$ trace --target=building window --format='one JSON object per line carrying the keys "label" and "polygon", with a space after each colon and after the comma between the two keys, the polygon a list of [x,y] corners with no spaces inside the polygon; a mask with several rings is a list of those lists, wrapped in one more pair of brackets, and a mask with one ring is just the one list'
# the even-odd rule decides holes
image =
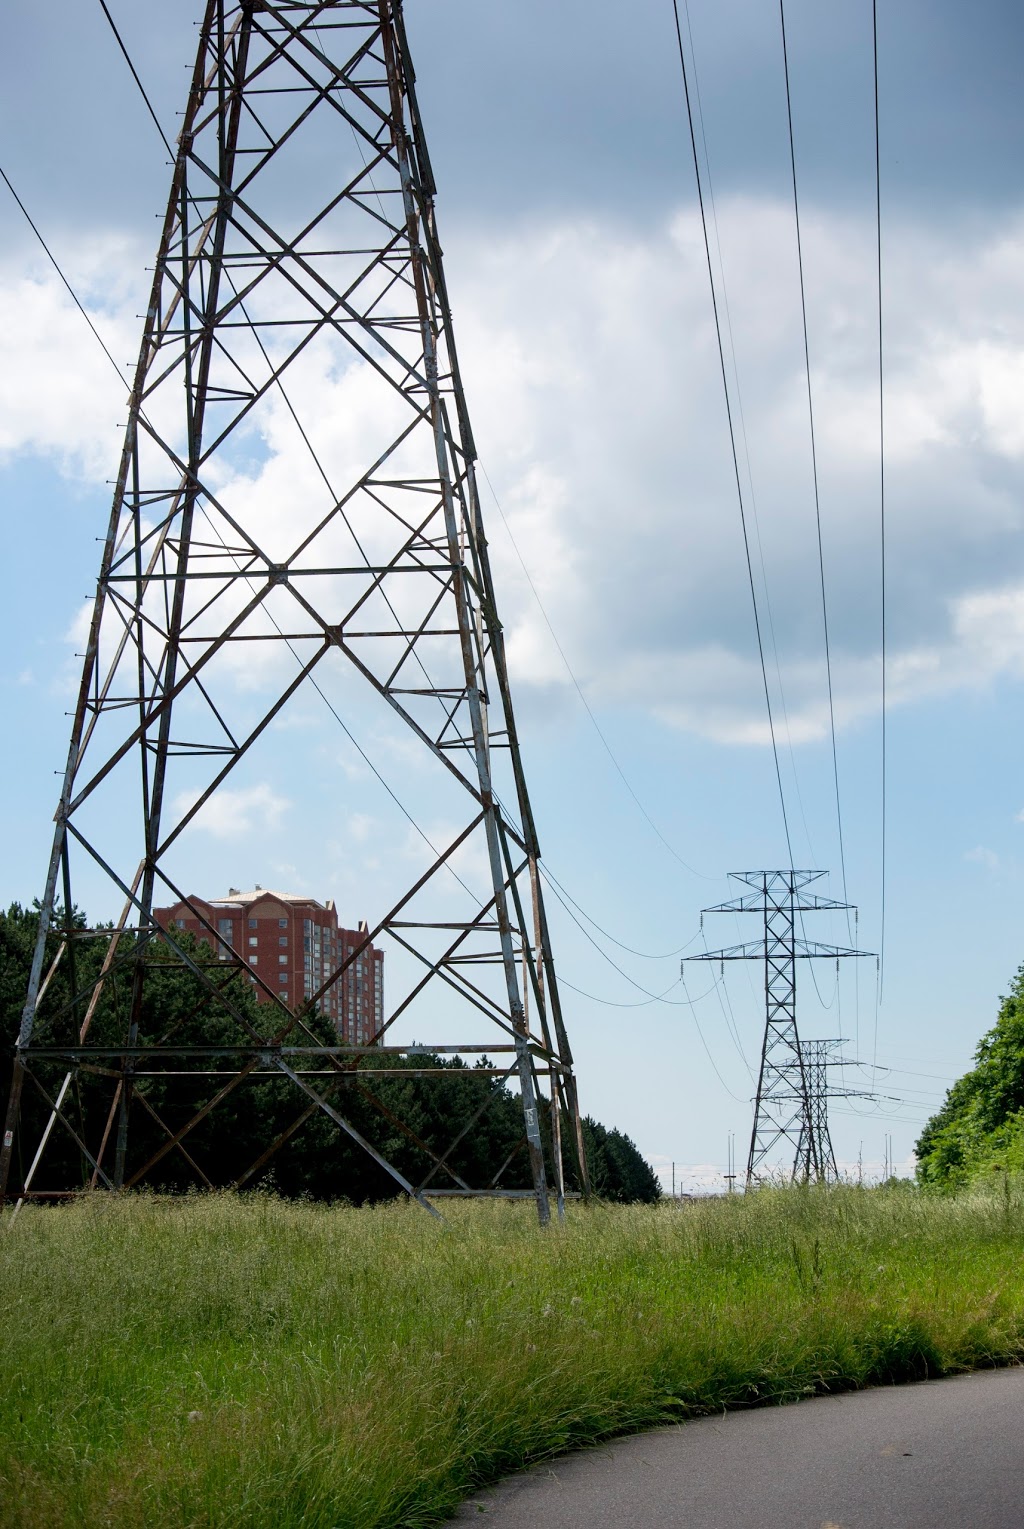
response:
{"label": "building window", "polygon": [[287,918],[281,918],[278,920],[279,928],[287,929],[288,925],[288,921]]}
{"label": "building window", "polygon": [[288,956],[285,954],[283,954],[278,956],[279,964],[283,965],[287,965],[288,961]]}
{"label": "building window", "polygon": [[279,946],[283,947],[287,947],[288,943],[288,939],[287,936],[279,936]]}
{"label": "building window", "polygon": [[257,928],[258,922],[255,918],[248,918],[248,926],[251,930]]}
{"label": "building window", "polygon": [[249,955],[249,963],[252,965],[256,965],[258,962],[258,956],[254,955]]}
{"label": "building window", "polygon": [[288,992],[285,988],[284,990],[279,990],[279,997],[282,999],[287,1000],[289,995],[288,996]]}
{"label": "building window", "polygon": [[249,936],[248,941],[250,947],[254,947],[258,945],[258,936]]}

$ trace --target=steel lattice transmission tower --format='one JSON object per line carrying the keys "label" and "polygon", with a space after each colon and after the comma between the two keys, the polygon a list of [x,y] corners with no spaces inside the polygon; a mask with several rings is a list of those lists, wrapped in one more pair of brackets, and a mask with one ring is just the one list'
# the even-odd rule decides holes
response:
{"label": "steel lattice transmission tower", "polygon": [[[0,1159],[0,1195],[34,1193],[53,1132],[71,1133],[92,1186],[132,1187],[171,1151],[201,1173],[196,1128],[236,1088],[290,1079],[299,1114],[274,1147],[317,1110],[365,1147],[410,1195],[506,1191],[465,1182],[447,1163],[451,1144],[417,1141],[432,1163],[422,1183],[410,1183],[345,1116],[345,1094],[367,1062],[367,1048],[326,1044],[313,1024],[314,1004],[373,940],[401,953],[409,978],[374,1039],[373,1061],[393,1051],[415,1071],[413,1048],[388,1042],[395,1020],[415,1021],[421,1049],[494,1056],[491,1072],[519,1084],[531,1190],[542,1222],[563,1198],[563,1127],[586,1191],[579,1109],[538,876],[538,844],[522,766],[474,470],[476,453],[458,366],[434,213],[434,187],[399,0],[208,0],[177,153],[93,610]],[[406,766],[409,781],[435,770],[460,814],[423,867],[410,871],[359,947],[304,1005],[283,1001],[264,977],[259,1020],[232,999],[231,974],[250,971],[242,941],[219,948],[213,962],[157,926],[153,907],[186,898],[184,846],[197,816],[294,698],[331,680],[397,719],[419,761]],[[146,1031],[150,981],[179,961],[234,1023],[229,1040],[199,1047]],[[91,931],[75,929],[70,910],[84,861],[121,907],[96,981],[79,989],[74,957]],[[133,1121],[154,1114],[146,1082],[177,1070],[196,1082],[195,1112],[146,1155],[133,1151]],[[72,973],[72,1004],[48,1012],[45,938],[59,905],[67,910],[59,958]],[[105,985],[116,975],[128,996],[117,1044],[97,1041],[95,1019]],[[82,1070],[107,1082],[108,1103],[100,1118],[82,1121],[71,1107]],[[50,1111],[41,1139],[17,1143],[20,1102],[27,1084]],[[268,488],[257,472],[271,441],[288,436],[293,457]],[[462,1015],[473,1034],[431,1049],[442,995],[446,1022]],[[329,388],[333,418],[311,427],[308,403]],[[415,1134],[381,1107],[389,1128]]]}
{"label": "steel lattice transmission tower", "polygon": [[763,920],[763,939],[685,958],[704,961],[759,960],[764,964],[765,1024],[752,1133],[745,1180],[750,1187],[761,1165],[783,1143],[788,1143],[793,1154],[792,1179],[826,1180],[836,1172],[827,1125],[823,1089],[814,1092],[807,1054],[798,1034],[796,1011],[796,962],[802,959],[859,957],[869,952],[812,942],[797,936],[797,917],[806,912],[847,909],[853,906],[804,891],[825,872],[789,869],[730,873],[731,877],[754,889],[735,900],[704,909],[703,913],[759,913]]}
{"label": "steel lattice transmission tower", "polygon": [[835,1182],[839,1177],[828,1122],[828,1100],[829,1094],[827,1068],[832,1060],[832,1051],[843,1042],[838,1039],[806,1039],[799,1042],[807,1091],[807,1117],[802,1124],[796,1159],[798,1176],[807,1179],[814,1177],[827,1182]]}
{"label": "steel lattice transmission tower", "polygon": [[811,1177],[816,1162],[820,1179],[827,1182],[836,1182],[839,1177],[829,1126],[828,1113],[829,1100],[855,1098],[874,1099],[878,1096],[869,1090],[831,1087],[828,1081],[828,1067],[865,1066],[855,1059],[836,1055],[837,1049],[846,1043],[840,1038],[800,1040],[808,1098],[808,1123],[803,1124],[797,1150],[796,1175],[805,1178]]}

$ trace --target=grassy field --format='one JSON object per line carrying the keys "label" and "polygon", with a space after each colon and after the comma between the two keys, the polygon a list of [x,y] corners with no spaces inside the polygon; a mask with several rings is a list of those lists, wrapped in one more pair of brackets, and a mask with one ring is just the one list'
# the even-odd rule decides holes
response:
{"label": "grassy field", "polygon": [[943,1200],[907,1190],[774,1191],[679,1207],[574,1209],[567,1226],[540,1234],[528,1207],[489,1203],[451,1207],[447,1229],[405,1203],[365,1211],[285,1203],[268,1197],[93,1200],[58,1209],[26,1209],[0,1244],[0,1501],[5,1529],[69,1526],[264,1526],[268,1529],[377,1529],[438,1523],[477,1485],[532,1459],[621,1431],[720,1408],[786,1400],[826,1390],[932,1375],[1024,1357],[1024,1204],[1016,1188]]}

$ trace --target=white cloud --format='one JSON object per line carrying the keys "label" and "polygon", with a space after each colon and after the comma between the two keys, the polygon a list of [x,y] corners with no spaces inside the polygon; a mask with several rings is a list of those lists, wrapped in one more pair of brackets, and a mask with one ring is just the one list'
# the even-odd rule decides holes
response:
{"label": "white cloud", "polygon": [[[675,724],[730,743],[764,743],[768,733],[704,275],[689,213],[666,230],[640,238],[611,227],[573,227],[483,252],[456,246],[464,363],[482,448],[517,541],[572,665],[592,700],[642,707]],[[1019,432],[1016,379],[1024,365],[1024,221],[1013,219],[981,242],[922,228],[901,229],[889,256],[887,383],[889,698],[892,705],[1022,672],[1021,597],[1024,592],[1024,432]],[[788,212],[769,203],[735,200],[720,211],[746,432],[739,442],[770,686],[780,714],[776,655],[793,742],[822,737],[828,720],[799,317]],[[811,340],[837,721],[842,727],[877,712],[880,703],[877,353],[869,229],[834,215],[810,219],[808,258]],[[500,577],[512,672],[518,685],[566,683],[566,673],[500,527],[491,515],[492,555]]]}
{"label": "white cloud", "polygon": [[[254,786],[236,789],[222,786],[198,812],[194,821],[194,828],[207,832],[217,839],[239,838],[256,833],[268,833],[278,828],[285,813],[292,804],[288,799],[278,794],[265,782]],[[181,792],[174,799],[173,812],[177,821],[191,809],[198,797],[198,792]]]}
{"label": "white cloud", "polygon": [[[456,295],[461,357],[478,441],[509,525],[564,649],[591,703],[635,707],[722,742],[763,744],[767,730],[701,247],[691,207],[659,229],[567,220],[484,240],[464,232],[448,238],[449,286]],[[890,229],[886,266],[889,567],[889,700],[894,706],[1024,673],[1024,272],[1024,219],[1014,216],[979,236],[921,226]],[[791,216],[783,204],[733,197],[718,204],[745,427],[739,446],[771,687],[778,701],[777,663],[793,742],[822,737],[828,718]],[[805,247],[837,723],[847,727],[877,712],[880,700],[877,356],[870,228],[837,214],[807,211]],[[0,450],[51,453],[70,472],[110,476],[112,422],[121,406],[99,378],[109,368],[54,278],[0,268],[0,316],[17,363],[0,389]],[[272,397],[248,443],[218,471],[217,488],[272,554],[285,554],[330,499],[281,399]],[[322,348],[291,370],[287,387],[334,486],[350,481],[393,427],[391,400],[368,386],[366,369]],[[485,512],[516,691],[551,706],[569,679],[484,486]],[[101,316],[129,351],[138,251],[110,242],[80,253],[80,280],[95,291],[101,271],[112,278]],[[240,644],[218,660],[236,688],[275,686],[296,660],[280,654],[280,674],[262,644]],[[376,533],[371,516],[355,526],[371,553]]]}
{"label": "white cloud", "polygon": [[998,854],[990,849],[980,845],[964,853],[964,859],[970,862],[978,863],[994,873],[999,867],[1000,863]]}
{"label": "white cloud", "polygon": [[[0,457],[28,451],[54,456],[68,475],[101,482],[115,475],[132,371],[125,366],[123,385],[66,290],[48,264],[33,256],[30,265],[14,266],[10,261],[0,264]],[[146,280],[147,257],[139,247],[114,236],[81,243],[67,265],[68,277],[117,364],[133,365],[139,342],[141,296]]]}
{"label": "white cloud", "polygon": [[368,843],[379,830],[379,825],[373,817],[365,813],[357,812],[349,815],[347,826],[348,835],[352,842],[362,845]]}

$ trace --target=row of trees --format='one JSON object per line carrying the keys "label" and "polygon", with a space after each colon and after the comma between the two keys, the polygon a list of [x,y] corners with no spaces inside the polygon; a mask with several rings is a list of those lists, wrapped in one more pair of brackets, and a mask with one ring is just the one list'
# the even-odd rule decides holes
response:
{"label": "row of trees", "polygon": [[[501,1079],[456,1059],[418,1056],[418,1064],[438,1069],[431,1077],[410,1077],[399,1059],[382,1055],[368,1060],[360,1070],[316,1080],[345,1118],[414,1184],[421,1181],[433,1165],[425,1146],[446,1147],[476,1112],[480,1118],[451,1154],[451,1166],[468,1184],[485,1185],[500,1173],[503,1187],[529,1187],[520,1102]],[[218,1186],[235,1183],[297,1119],[308,1102],[285,1077],[251,1079],[232,1090],[184,1139],[188,1156],[174,1148],[146,1173],[145,1183],[171,1193],[208,1182]],[[238,1013],[259,1029],[261,1017],[251,987],[240,973],[228,976],[205,945],[194,946],[194,958],[213,967],[223,998],[211,997],[204,982],[157,943],[146,956],[141,1042],[212,1046],[239,1043]],[[395,1195],[393,1178],[315,1106],[258,1173],[244,1183],[271,1185],[284,1195],[371,1202]],[[183,1074],[140,1079],[132,1112],[128,1174],[144,1165],[226,1080],[188,1077],[189,1061],[174,1063]],[[0,1109],[8,1096],[13,1052],[38,928],[38,913],[16,904],[0,915]],[[65,1045],[75,1038],[85,1007],[74,996],[90,989],[110,944],[106,936],[86,938],[84,920],[77,920],[84,937],[74,940],[50,981],[36,1031],[37,1039]],[[583,1133],[594,1190],[611,1200],[653,1202],[661,1194],[657,1179],[627,1136],[587,1118]],[[91,1042],[114,1047],[124,1043],[137,960],[131,936],[123,936],[90,1025]],[[79,1072],[65,1111],[83,1139],[98,1143],[110,1111],[114,1079],[101,1073]],[[62,1187],[79,1179],[82,1157],[66,1131],[54,1130],[35,1188]],[[21,1144],[37,1141],[50,1109],[40,1089],[29,1083],[23,1098]],[[327,1020],[317,1017],[311,1025],[325,1045],[336,1039]],[[55,1063],[43,1081],[52,1096],[64,1071]],[[442,1171],[433,1182],[440,1188],[452,1183]],[[47,956],[50,963],[59,948],[54,935]]]}
{"label": "row of trees", "polygon": [[958,1188],[995,1170],[1024,1170],[1024,964],[1015,975],[1008,994],[1001,999],[996,1023],[982,1038],[976,1050],[974,1068],[958,1080],[948,1092],[942,1107],[926,1124],[916,1146],[919,1181],[944,1188]]}

